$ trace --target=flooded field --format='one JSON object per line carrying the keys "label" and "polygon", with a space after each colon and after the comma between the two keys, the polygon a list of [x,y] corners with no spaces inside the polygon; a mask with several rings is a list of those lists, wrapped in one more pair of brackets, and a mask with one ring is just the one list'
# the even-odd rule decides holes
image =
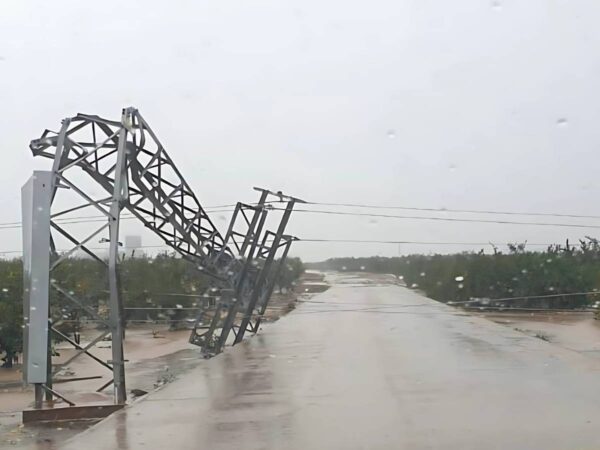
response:
{"label": "flooded field", "polygon": [[[125,350],[130,361],[127,375],[129,384],[127,389],[137,389],[148,391],[188,370],[200,356],[199,349],[189,348],[187,341],[189,334],[188,330],[170,331],[164,326],[129,328]],[[0,448],[6,445],[19,446],[38,440],[55,439],[55,435],[64,438],[77,433],[95,421],[71,422],[51,425],[21,426],[21,411],[31,407],[33,400],[33,390],[29,387],[22,387],[20,383],[21,373],[18,367],[11,370],[0,370],[2,377],[0,392]],[[100,377],[88,380],[60,383],[55,384],[55,388],[69,398],[76,399],[77,404],[82,402],[82,392],[90,400],[102,403],[111,403],[110,387],[105,394],[97,394],[93,392],[110,379],[110,372],[83,354],[70,363],[65,369],[61,378]],[[101,346],[93,350],[93,354],[103,360],[110,360],[110,342],[103,342]],[[60,355],[54,363],[65,361],[75,353],[74,349],[61,344],[56,347]],[[82,341],[89,337],[83,334]]]}
{"label": "flooded field", "polygon": [[577,311],[569,312],[528,312],[524,313],[506,312],[472,313],[475,315],[483,317],[529,335],[533,336],[564,348],[586,354],[593,357],[600,358],[600,321],[594,318],[594,313]]}

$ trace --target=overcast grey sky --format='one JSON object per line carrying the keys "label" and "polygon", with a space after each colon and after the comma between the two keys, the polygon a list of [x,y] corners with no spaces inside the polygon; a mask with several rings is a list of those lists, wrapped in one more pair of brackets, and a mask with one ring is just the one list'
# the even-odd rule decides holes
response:
{"label": "overcast grey sky", "polygon": [[[49,160],[34,161],[28,149],[29,140],[38,137],[44,128],[58,129],[61,118],[84,112],[117,119],[123,106],[137,106],[206,206],[256,198],[251,186],[264,186],[313,201],[456,208],[598,214],[600,125],[599,83],[600,3],[580,0],[438,0],[350,1],[332,0],[272,1],[61,1],[3,0],[0,6],[0,147],[3,153],[0,198],[0,223],[20,220],[20,187],[35,168],[49,168]],[[289,231],[301,237],[316,238],[486,242],[549,242],[600,234],[600,230],[339,217],[299,213],[292,218]],[[398,255],[398,245],[297,243],[293,253],[311,261],[341,255]],[[20,249],[19,230],[0,230],[0,250]],[[399,251],[449,251],[468,247],[403,245]],[[144,237],[144,245],[158,242],[153,237]],[[579,222],[600,226],[600,220]],[[225,220],[214,218],[224,230]],[[129,224],[124,232],[136,232]]]}

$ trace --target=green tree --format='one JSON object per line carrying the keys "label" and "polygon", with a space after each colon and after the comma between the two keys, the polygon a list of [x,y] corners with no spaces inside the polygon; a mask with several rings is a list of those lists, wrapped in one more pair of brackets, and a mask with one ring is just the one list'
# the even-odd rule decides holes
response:
{"label": "green tree", "polygon": [[14,355],[22,350],[23,324],[22,289],[22,265],[21,260],[0,261],[0,353],[5,354],[2,367],[12,367],[12,363]]}

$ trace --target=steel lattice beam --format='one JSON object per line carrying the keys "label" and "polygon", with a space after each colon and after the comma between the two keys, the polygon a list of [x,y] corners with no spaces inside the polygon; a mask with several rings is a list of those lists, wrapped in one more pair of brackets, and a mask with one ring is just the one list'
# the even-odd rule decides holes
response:
{"label": "steel lattice beam", "polygon": [[189,186],[154,133],[137,110],[133,108],[123,110],[122,122],[109,121],[96,116],[80,114],[63,122],[63,127],[58,134],[46,129],[41,138],[31,142],[30,147],[34,155],[54,159],[53,171],[57,176],[57,185],[63,181],[71,188],[77,188],[65,178],[64,172],[75,166],[81,168],[105,189],[109,194],[113,194],[117,177],[117,156],[120,141],[125,148],[124,175],[127,179],[122,194],[122,207],[132,213],[148,228],[162,238],[164,242],[184,257],[201,266],[210,275],[219,276],[220,269],[232,261],[234,255],[224,244],[224,240]]}

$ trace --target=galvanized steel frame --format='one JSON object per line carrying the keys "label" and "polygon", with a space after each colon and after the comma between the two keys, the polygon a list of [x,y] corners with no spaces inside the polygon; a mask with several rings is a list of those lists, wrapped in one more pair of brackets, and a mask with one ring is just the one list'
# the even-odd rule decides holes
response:
{"label": "galvanized steel frame", "polygon": [[[120,293],[118,271],[119,226],[121,210],[126,209],[174,250],[204,273],[214,278],[222,296],[212,310],[201,309],[189,342],[202,346],[207,354],[219,353],[225,345],[231,330],[235,335],[234,343],[240,342],[247,331],[255,333],[265,312],[279,272],[283,266],[291,244],[296,238],[284,234],[293,206],[301,200],[259,188],[260,198],[257,204],[237,203],[225,238],[221,235],[156,136],[136,108],[125,108],[119,121],[107,120],[94,115],[79,114],[63,121],[59,132],[44,131],[41,138],[32,141],[30,147],[34,155],[53,159],[53,200],[59,187],[77,193],[85,201],[81,204],[52,214],[53,218],[86,208],[96,208],[108,221],[83,240],[77,239],[55,221],[51,221],[51,228],[74,244],[73,249],[59,256],[51,239],[52,270],[75,251],[80,250],[104,265],[108,273],[110,301],[108,326],[113,340],[112,360],[104,364],[88,350],[108,333],[103,333],[85,347],[78,346],[78,355],[86,354],[113,371],[116,403],[123,403],[126,399],[123,345],[124,332],[122,299]],[[96,200],[65,174],[74,168],[82,169],[110,195]],[[276,232],[263,231],[269,208],[270,197],[287,204]],[[108,228],[109,261],[97,255],[86,243]],[[52,287],[66,298],[83,308],[92,316],[99,317],[97,313],[55,283],[51,283]],[[271,270],[280,248],[284,249],[276,269]]]}

